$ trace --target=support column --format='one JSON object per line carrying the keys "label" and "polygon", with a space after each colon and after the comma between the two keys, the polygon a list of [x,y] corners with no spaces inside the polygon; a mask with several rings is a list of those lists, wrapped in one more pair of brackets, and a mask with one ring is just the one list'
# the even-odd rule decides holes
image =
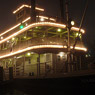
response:
{"label": "support column", "polygon": [[25,55],[24,53],[23,64],[23,76],[25,73]]}
{"label": "support column", "polygon": [[13,67],[9,67],[9,80],[13,80]]}
{"label": "support column", "polygon": [[81,69],[81,55],[80,57],[80,71]]}
{"label": "support column", "polygon": [[16,58],[14,58],[14,74],[16,77]]}
{"label": "support column", "polygon": [[0,67],[0,81],[3,81],[3,67]]}
{"label": "support column", "polygon": [[32,20],[31,18],[33,24],[34,23],[36,22],[36,9],[35,11],[36,4],[36,0],[31,0],[31,7],[32,5],[31,10],[31,16]]}
{"label": "support column", "polygon": [[52,58],[53,66],[53,73],[56,73],[56,69],[58,68],[56,68],[58,61],[58,57],[54,54],[52,54]]}
{"label": "support column", "polygon": [[4,63],[4,68],[6,68],[6,60]]}
{"label": "support column", "polygon": [[38,74],[36,75],[40,76],[40,54],[38,54],[37,63],[38,61],[37,72]]}

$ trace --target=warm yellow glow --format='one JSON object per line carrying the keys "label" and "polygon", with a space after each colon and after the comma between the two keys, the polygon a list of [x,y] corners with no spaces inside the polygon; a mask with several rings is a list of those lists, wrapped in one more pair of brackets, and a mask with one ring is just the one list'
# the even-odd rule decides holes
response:
{"label": "warm yellow glow", "polygon": [[32,53],[27,53],[28,56],[32,55],[30,54]]}
{"label": "warm yellow glow", "polygon": [[24,40],[25,39],[28,37],[24,36]]}
{"label": "warm yellow glow", "polygon": [[[21,25],[21,23],[20,23],[16,25],[2,33],[0,35],[1,36],[11,31]],[[30,17],[27,18],[23,21],[21,22],[24,23],[32,18]]]}
{"label": "warm yellow glow", "polygon": [[[75,49],[78,50],[87,51],[87,48],[79,47],[76,46]],[[73,49],[73,46],[70,46],[71,49]],[[67,46],[62,46],[65,48],[67,48]]]}
{"label": "warm yellow glow", "polygon": [[36,10],[43,11],[44,11],[44,9],[36,7]]}
{"label": "warm yellow glow", "polygon": [[67,48],[67,46],[62,46],[65,48]]}
{"label": "warm yellow glow", "polygon": [[[58,49],[63,48],[65,47],[62,45],[39,45],[37,46],[32,46],[18,51],[14,52],[4,55],[0,56],[0,59],[8,57],[21,53],[25,52],[29,50],[37,49],[44,48],[60,48]],[[77,50],[81,50],[86,51],[87,49],[86,48],[76,47],[74,48]],[[72,45],[71,48],[73,48]]]}
{"label": "warm yellow glow", "polygon": [[[79,47],[75,47],[76,50],[80,50],[87,51],[87,49],[85,48]],[[69,47],[72,49],[73,49],[73,46]]]}
{"label": "warm yellow glow", "polygon": [[89,57],[87,54],[86,57]]}
{"label": "warm yellow glow", "polygon": [[3,38],[4,37],[1,37],[1,41]]}
{"label": "warm yellow glow", "polygon": [[21,22],[24,23],[32,18],[30,17],[27,18],[23,21]]}
{"label": "warm yellow glow", "polygon": [[59,55],[61,57],[63,57],[64,56],[64,52],[60,52]]}
{"label": "warm yellow glow", "polygon": [[0,42],[0,44],[18,35],[22,33],[31,28],[39,26],[51,26],[61,28],[63,29],[66,28],[66,25],[62,24],[55,23],[49,22],[37,22],[39,23],[35,23],[31,24],[24,28],[20,30],[9,36],[4,39],[3,38]]}
{"label": "warm yellow glow", "polygon": [[[18,24],[16,25],[11,28],[0,34],[1,37],[3,35],[13,30],[14,29],[18,27],[21,25],[21,23]],[[22,23],[24,23],[31,19],[31,17],[29,17],[22,21]],[[45,19],[48,19],[48,17],[44,17],[44,16],[39,16],[40,18],[45,18]],[[50,20],[55,21],[55,19],[52,18],[50,18]],[[38,17],[38,16],[37,16]],[[27,26],[27,25],[26,26]]]}
{"label": "warm yellow glow", "polygon": [[12,38],[12,41],[16,40],[14,39],[16,38]]}
{"label": "warm yellow glow", "polygon": [[57,21],[55,19],[51,18],[50,19],[50,20],[55,21]]}
{"label": "warm yellow glow", "polygon": [[66,28],[66,25],[54,23],[48,22],[37,22],[39,23],[35,23],[31,24],[24,28],[18,31],[11,35],[0,41],[0,44],[18,35],[22,33],[31,28],[39,26],[51,26],[63,28]]}
{"label": "warm yellow glow", "polygon": [[2,33],[0,35],[1,36],[5,34],[19,26],[20,26],[21,23],[20,23],[16,25]]}
{"label": "warm yellow glow", "polygon": [[40,21],[44,21],[44,18],[41,18]]}
{"label": "warm yellow glow", "polygon": [[38,49],[39,47],[39,49],[42,48],[63,48],[63,46],[61,45],[40,45],[38,46],[34,46],[23,49],[15,52],[12,52],[12,53],[1,56],[0,55],[0,59],[11,56],[21,53],[25,52],[26,51],[34,49]]}
{"label": "warm yellow glow", "polygon": [[[71,30],[79,31],[79,28],[73,27],[72,26]],[[85,30],[81,29],[80,32],[85,33]]]}
{"label": "warm yellow glow", "polygon": [[56,30],[59,32],[63,31],[59,28]]}
{"label": "warm yellow glow", "polygon": [[[25,7],[27,8],[31,8],[31,6],[27,5],[24,5],[20,6],[17,10],[13,11],[13,14],[17,13],[18,11]],[[44,11],[44,9],[36,7],[36,10],[43,11]]]}
{"label": "warm yellow glow", "polygon": [[71,21],[71,24],[72,26],[76,24],[75,23],[74,21]]}
{"label": "warm yellow glow", "polygon": [[35,16],[37,17],[47,19],[54,21],[57,21],[53,18],[51,18],[44,16]]}
{"label": "warm yellow glow", "polygon": [[81,39],[81,34],[80,33],[76,33],[76,37],[78,37],[78,35]]}
{"label": "warm yellow glow", "polygon": [[79,34],[80,33],[76,33],[76,38]]}
{"label": "warm yellow glow", "polygon": [[[21,25],[21,23],[20,23],[16,25],[2,33],[0,35],[1,36],[11,31]],[[27,18],[23,21],[21,22],[24,23],[32,18],[30,17]],[[73,27],[70,29],[77,31],[79,31],[79,28]],[[59,27],[63,25],[64,27],[62,28],[65,28],[67,26],[63,24],[59,24],[58,23]],[[81,31],[82,33],[86,33],[85,32],[82,28]],[[39,16],[45,18],[47,19],[49,17]],[[53,19],[52,17],[51,19]],[[55,24],[57,24],[56,22]],[[37,15],[37,17],[38,17],[38,16]],[[48,23],[49,23],[49,22],[48,21]],[[52,26],[53,26],[53,25],[52,24]]]}

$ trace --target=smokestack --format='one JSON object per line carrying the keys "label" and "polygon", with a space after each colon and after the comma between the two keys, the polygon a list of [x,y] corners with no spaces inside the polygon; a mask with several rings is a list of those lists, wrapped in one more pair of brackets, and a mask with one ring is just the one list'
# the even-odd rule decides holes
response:
{"label": "smokestack", "polygon": [[36,21],[36,9],[35,11],[36,5],[36,0],[31,0],[31,17],[32,23],[35,23]]}
{"label": "smokestack", "polygon": [[65,0],[60,0],[60,13],[61,21],[63,24],[64,20],[64,10]]}

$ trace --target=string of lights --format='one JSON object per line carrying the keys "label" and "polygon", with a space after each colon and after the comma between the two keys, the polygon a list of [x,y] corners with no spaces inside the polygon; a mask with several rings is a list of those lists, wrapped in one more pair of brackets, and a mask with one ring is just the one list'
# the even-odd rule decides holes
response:
{"label": "string of lights", "polygon": [[[65,24],[52,23],[52,22],[38,22],[38,23],[35,23],[33,25],[38,25],[39,26],[42,25],[44,26],[48,24],[48,26],[60,27],[59,28],[66,28],[66,25]],[[5,34],[11,31],[21,25],[21,23],[18,24],[5,31],[6,31],[0,34],[0,36],[3,36]],[[79,31],[79,28],[76,28],[76,27],[72,27],[71,30]],[[21,22],[24,23],[32,18],[31,17],[28,17],[28,18]],[[81,33],[85,33],[85,30],[81,29],[81,31],[80,31]],[[27,27],[29,27],[27,26]],[[52,19],[52,18],[51,18]],[[32,25],[32,24],[31,24]],[[26,28],[26,27],[25,27]],[[2,41],[2,40],[1,40]],[[1,43],[1,42],[0,43]]]}
{"label": "string of lights", "polygon": [[[17,54],[22,53],[26,51],[35,49],[48,48],[67,48],[67,46],[59,45],[40,45],[38,46],[33,46],[23,49],[13,52],[10,53],[5,55],[0,56],[0,59],[12,56]],[[77,50],[87,51],[87,49],[86,48],[76,47],[74,48]],[[69,47],[72,49],[73,49],[73,46]]]}
{"label": "string of lights", "polygon": [[[19,8],[14,11],[13,10],[13,14],[17,13],[18,11],[25,7],[27,8],[31,8],[31,6],[27,5],[23,5],[19,7]],[[44,9],[36,7],[36,10],[43,11],[44,11]]]}

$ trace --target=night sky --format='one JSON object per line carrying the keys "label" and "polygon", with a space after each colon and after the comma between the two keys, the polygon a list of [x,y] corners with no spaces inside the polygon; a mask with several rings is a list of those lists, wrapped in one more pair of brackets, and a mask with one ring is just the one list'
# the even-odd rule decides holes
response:
{"label": "night sky", "polygon": [[[15,26],[15,15],[12,14],[12,13],[17,7],[18,6],[22,4],[25,0],[1,0],[0,5],[0,32],[2,32],[7,29],[13,26],[14,24]],[[83,27],[82,28],[86,30],[86,34],[83,36],[83,40],[86,46],[91,50],[92,50],[92,53],[95,49],[95,0],[89,0],[89,3],[86,15],[85,20],[83,24]],[[70,0],[70,7],[69,5],[70,11],[70,15],[75,22],[77,27],[79,27],[80,21],[82,16],[83,10],[85,6],[86,0]],[[42,6],[40,7],[45,8],[45,12],[50,15],[57,16],[59,15],[59,0],[35,0],[37,1],[37,5]]]}

